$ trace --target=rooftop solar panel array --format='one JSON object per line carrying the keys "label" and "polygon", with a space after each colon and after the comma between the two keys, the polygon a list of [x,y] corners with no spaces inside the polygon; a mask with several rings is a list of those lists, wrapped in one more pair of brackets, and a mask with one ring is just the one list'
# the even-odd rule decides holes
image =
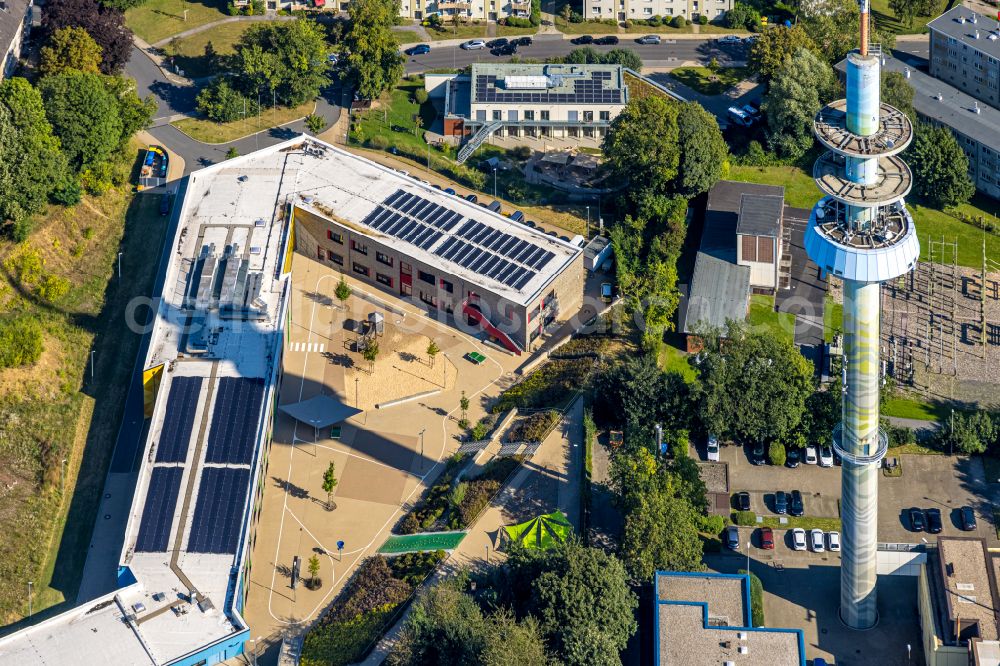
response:
{"label": "rooftop solar panel array", "polygon": [[184,462],[186,459],[194,423],[202,382],[202,377],[176,377],[171,380],[171,384],[156,453],[156,462]]}
{"label": "rooftop solar panel array", "polygon": [[435,254],[475,272],[518,290],[523,287],[556,255],[529,242],[470,219],[461,227],[455,236],[449,238],[435,250]]}
{"label": "rooftop solar panel array", "polygon": [[426,250],[433,246],[444,234],[454,228],[462,218],[461,214],[403,190],[397,190],[363,220],[364,223],[380,232],[403,240]]}
{"label": "rooftop solar panel array", "polygon": [[184,467],[153,467],[135,547],[136,552],[167,552],[170,533]]}
{"label": "rooftop solar panel array", "polygon": [[197,500],[186,551],[197,553],[235,553],[237,549],[243,510],[245,505],[250,477],[250,470],[246,468],[205,467],[202,472]]}
{"label": "rooftop solar panel array", "polygon": [[509,90],[503,87],[503,77],[486,74],[477,74],[474,89],[475,102],[482,103],[524,104],[621,104],[623,99],[621,88],[606,86],[612,79],[612,71],[592,71],[587,78],[571,78],[572,92],[557,92],[558,88],[538,91],[516,90]]}
{"label": "rooftop solar panel array", "polygon": [[257,378],[242,378],[226,377],[221,379],[214,406],[205,461],[209,463],[222,463],[249,464],[252,459],[260,411],[264,394],[264,380]]}

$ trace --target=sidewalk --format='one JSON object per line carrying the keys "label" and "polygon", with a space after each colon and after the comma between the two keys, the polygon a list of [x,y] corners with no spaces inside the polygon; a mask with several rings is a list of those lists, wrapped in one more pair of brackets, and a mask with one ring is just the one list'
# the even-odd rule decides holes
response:
{"label": "sidewalk", "polygon": [[[523,465],[469,530],[465,539],[424,585],[431,586],[463,569],[478,568],[504,560],[504,555],[494,550],[498,532],[506,525],[557,509],[564,511],[578,532],[580,525],[580,494],[583,460],[583,422],[584,402],[581,396],[567,410],[563,423],[546,438],[534,456]],[[369,656],[362,662],[361,666],[378,666],[388,657],[397,641],[410,612],[411,605],[393,627],[388,631]]]}

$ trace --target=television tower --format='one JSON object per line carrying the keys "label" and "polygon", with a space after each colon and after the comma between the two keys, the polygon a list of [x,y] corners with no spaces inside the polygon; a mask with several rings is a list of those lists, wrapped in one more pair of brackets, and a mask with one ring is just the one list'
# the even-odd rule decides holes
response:
{"label": "television tower", "polygon": [[834,429],[833,446],[842,459],[842,548],[840,618],[850,628],[862,630],[875,626],[878,620],[876,597],[877,559],[877,504],[879,464],[887,452],[887,434],[879,427],[880,345],[880,284],[913,270],[919,255],[919,241],[903,199],[912,187],[912,173],[898,155],[913,139],[913,127],[903,112],[880,102],[881,48],[869,44],[869,0],[860,0],[860,48],[848,54],[846,61],[846,99],[835,101],[820,110],[814,120],[814,134],[828,150],[814,165],[813,175],[824,197],[813,207],[805,235],[805,249],[824,274],[832,274],[844,281],[844,394],[841,423]]}

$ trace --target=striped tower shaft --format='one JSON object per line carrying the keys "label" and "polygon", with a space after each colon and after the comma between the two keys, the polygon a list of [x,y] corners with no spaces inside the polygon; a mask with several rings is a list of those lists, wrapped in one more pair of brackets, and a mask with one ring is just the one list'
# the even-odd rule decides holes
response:
{"label": "striped tower shaft", "polygon": [[[849,280],[844,282],[844,351],[846,362],[847,391],[843,402],[842,445],[848,452],[858,456],[872,455],[877,445],[879,414],[879,315],[880,284]],[[877,621],[876,594],[878,465],[874,464],[854,464],[845,459],[842,468],[842,515],[843,545],[841,569],[841,617],[848,626],[855,629],[868,629]]]}

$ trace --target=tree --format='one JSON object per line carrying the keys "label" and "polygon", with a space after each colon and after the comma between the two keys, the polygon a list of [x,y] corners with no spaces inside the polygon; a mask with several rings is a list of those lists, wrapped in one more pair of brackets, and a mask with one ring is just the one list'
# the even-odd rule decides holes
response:
{"label": "tree", "polygon": [[320,569],[320,562],[317,555],[313,554],[308,561],[307,569],[310,575],[309,588],[312,589],[316,589],[320,586],[321,582],[318,576]]}
{"label": "tree", "polygon": [[718,331],[698,332],[707,345],[699,367],[699,410],[704,429],[718,436],[746,443],[769,442],[783,439],[798,426],[804,413],[807,398],[813,391],[813,367],[798,351],[790,340],[780,337],[769,330],[751,331],[744,324],[731,322],[724,336]]}
{"label": "tree", "polygon": [[102,5],[125,12],[125,11],[145,4],[146,0],[102,0]]}
{"label": "tree", "polygon": [[71,69],[98,74],[102,56],[102,49],[84,29],[79,27],[65,27],[54,31],[40,51],[39,71],[43,75],[50,75],[59,73],[67,69]]}
{"label": "tree", "polygon": [[616,64],[637,71],[641,71],[643,64],[641,57],[634,51],[630,49],[617,48],[610,50],[602,55],[599,62],[605,64]]}
{"label": "tree", "polygon": [[749,69],[757,74],[762,82],[769,83],[774,74],[783,66],[786,59],[791,54],[796,54],[799,49],[803,48],[815,51],[816,47],[812,40],[799,25],[788,28],[776,26],[761,33],[751,47],[748,62]]}
{"label": "tree", "polygon": [[214,122],[232,122],[249,115],[256,115],[259,111],[255,99],[251,99],[243,95],[233,87],[226,77],[218,77],[200,91],[196,98],[198,111]]}
{"label": "tree", "polygon": [[343,277],[341,277],[335,289],[334,294],[336,298],[340,301],[342,307],[344,307],[352,292],[351,288]]}
{"label": "tree", "polygon": [[225,159],[230,160],[228,159],[233,159],[239,156],[239,153],[235,146],[230,146],[226,152]]}
{"label": "tree", "polygon": [[833,430],[841,419],[841,406],[842,393],[839,389],[839,383],[824,390],[815,391],[806,399],[806,409],[803,415],[802,426],[799,430],[802,436],[793,436],[786,442],[791,446],[802,447],[809,443],[820,445],[825,445],[831,442]]}
{"label": "tree", "polygon": [[966,454],[974,454],[983,453],[996,446],[1000,437],[1000,424],[986,411],[978,410],[970,413],[958,412],[951,416],[948,423],[939,432],[939,437],[943,445],[948,447],[949,452],[953,450]]}
{"label": "tree", "polygon": [[351,0],[349,11],[351,19],[350,26],[344,38],[347,54],[347,62],[357,82],[357,94],[364,99],[374,99],[398,82],[403,72],[403,60],[391,30],[398,13],[397,3],[390,0]]}
{"label": "tree", "polygon": [[593,64],[601,62],[602,54],[592,47],[586,46],[573,49],[566,55],[562,59],[563,62],[569,64]]}
{"label": "tree", "polygon": [[327,124],[326,119],[322,116],[314,113],[309,115],[305,119],[306,127],[312,134],[317,135],[321,133]]}
{"label": "tree", "polygon": [[769,447],[769,460],[772,465],[780,467],[785,465],[786,459],[786,451],[783,443],[776,441],[772,441]]}
{"label": "tree", "polygon": [[26,79],[15,77],[0,82],[0,109],[5,111],[10,122],[11,132],[0,146],[3,156],[0,160],[13,177],[5,179],[0,173],[0,220],[12,222],[12,236],[19,241],[26,237],[31,228],[31,216],[42,211],[48,199],[57,197],[57,193],[64,192],[74,180],[69,173],[67,162],[60,149],[60,145],[46,116],[41,95]]}
{"label": "tree", "polygon": [[117,76],[103,76],[102,80],[106,88],[117,103],[119,116],[122,122],[122,134],[119,144],[119,148],[125,148],[133,135],[138,131],[148,126],[156,112],[157,106],[151,95],[142,100],[138,95],[136,83],[134,79]]}
{"label": "tree", "polygon": [[[460,423],[467,423],[467,412],[470,406],[470,402],[469,398],[465,395],[465,391],[463,390],[461,395],[460,402],[460,406],[461,416]],[[464,428],[466,426],[460,426]]]}
{"label": "tree", "polygon": [[857,47],[859,42],[859,32],[858,27],[860,14],[858,3],[853,0],[809,0],[801,4],[802,12],[800,24],[806,33],[816,46],[818,52],[826,62],[837,62],[844,58],[849,51]]}
{"label": "tree", "polygon": [[538,619],[541,631],[554,655],[566,666],[619,666],[619,654],[637,627],[633,614],[638,602],[628,586],[624,567],[620,561],[600,550],[584,546],[572,538],[566,543],[543,553],[527,553],[522,549],[515,550],[508,559],[508,577],[520,588],[527,585],[529,591],[525,609]]}
{"label": "tree", "polygon": [[928,124],[922,124],[918,127],[914,143],[907,153],[909,162],[913,169],[916,192],[932,207],[942,209],[966,202],[974,193],[975,187],[968,175],[969,164],[968,159],[949,129],[945,127],[935,127]]}
{"label": "tree", "polygon": [[687,385],[679,375],[661,372],[653,355],[644,354],[627,358],[624,362],[613,365],[596,377],[594,391],[603,398],[595,403],[595,411],[600,421],[623,424],[627,441],[644,446],[653,446],[653,426],[658,422],[667,430],[681,430],[688,426],[690,393]]}
{"label": "tree", "polygon": [[545,666],[551,662],[546,652],[545,643],[537,620],[530,615],[518,622],[512,612],[506,609],[500,609],[490,616],[485,628],[484,644],[479,660],[482,666]]}
{"label": "tree", "polygon": [[429,365],[433,368],[435,361],[436,355],[441,351],[435,340],[431,340],[428,345],[426,352],[429,360]]}
{"label": "tree", "polygon": [[837,84],[832,69],[807,49],[801,48],[775,72],[762,108],[768,119],[770,148],[783,157],[801,157],[813,144],[812,122],[823,102],[831,96]]}
{"label": "tree", "polygon": [[721,178],[727,167],[728,147],[718,126],[715,116],[707,111],[698,102],[689,102],[682,105],[677,118],[680,152],[679,176],[676,185],[678,193],[686,197],[693,197],[707,191]]}
{"label": "tree", "polygon": [[336,476],[335,464],[332,460],[325,471],[323,476],[322,489],[327,495],[327,508],[329,511],[332,507],[332,503],[331,496],[338,483]]}
{"label": "tree", "polygon": [[910,119],[911,123],[916,122],[916,116],[913,108],[914,90],[902,73],[883,70],[881,74],[881,101],[903,112]]}
{"label": "tree", "polygon": [[125,25],[123,12],[105,3],[99,3],[92,0],[61,0],[47,4],[42,16],[44,29],[48,35],[52,35],[61,28],[74,27],[84,28],[101,49],[101,72],[105,74],[116,74],[123,69],[131,54],[132,44],[132,33]]}
{"label": "tree", "polygon": [[681,106],[658,95],[638,98],[633,98],[612,122],[602,146],[606,162],[615,177],[627,184],[634,191],[648,191],[654,193],[665,193],[670,191],[674,180],[677,176],[680,163],[679,136],[677,119]]}
{"label": "tree", "polygon": [[888,6],[890,10],[901,22],[905,23],[907,27],[913,27],[914,19],[918,16],[929,16],[934,13],[937,5],[934,0],[889,0]]}
{"label": "tree", "polygon": [[39,86],[47,117],[56,136],[60,139],[63,152],[72,168],[78,172],[90,167],[106,163],[121,144],[124,126],[120,115],[117,101],[110,93],[99,75],[68,70],[63,73],[42,79]]}
{"label": "tree", "polygon": [[742,2],[735,2],[732,8],[725,15],[724,21],[727,27],[734,29],[744,29],[754,31],[759,31],[761,23],[761,17],[759,11],[752,6]]}
{"label": "tree", "polygon": [[365,342],[362,352],[362,356],[369,364],[370,372],[374,373],[374,366],[379,354],[379,343],[375,337],[369,337]]}
{"label": "tree", "polygon": [[321,88],[327,81],[327,49],[323,29],[314,21],[301,18],[297,20],[276,22],[270,21],[254,23],[237,42],[232,60],[236,87],[246,96],[251,98],[265,91],[264,99],[273,99],[288,106],[297,106],[317,97]]}

